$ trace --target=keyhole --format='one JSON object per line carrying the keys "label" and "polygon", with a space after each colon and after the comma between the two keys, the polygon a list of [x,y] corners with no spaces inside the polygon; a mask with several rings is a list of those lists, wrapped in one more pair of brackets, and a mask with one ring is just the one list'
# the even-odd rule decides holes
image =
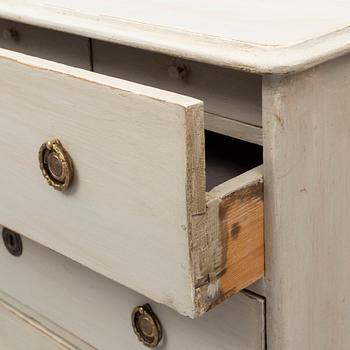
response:
{"label": "keyhole", "polygon": [[20,235],[6,228],[3,228],[2,235],[4,244],[9,253],[17,257],[21,256],[23,251],[22,240]]}
{"label": "keyhole", "polygon": [[12,249],[14,246],[14,238],[12,234],[10,234],[9,237],[9,245]]}

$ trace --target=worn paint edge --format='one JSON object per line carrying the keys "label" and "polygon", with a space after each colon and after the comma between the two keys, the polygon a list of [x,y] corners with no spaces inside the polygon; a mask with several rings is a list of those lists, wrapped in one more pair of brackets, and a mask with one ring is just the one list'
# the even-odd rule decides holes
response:
{"label": "worn paint edge", "polygon": [[[205,313],[215,306],[254,282],[264,275],[264,263],[260,275],[254,275],[252,279],[244,281],[239,289],[232,288],[223,294],[220,288],[220,280],[225,272],[226,264],[225,258],[226,254],[225,239],[223,230],[221,226],[220,211],[220,205],[226,200],[230,200],[230,197],[252,188],[256,188],[256,192],[258,196],[263,196],[263,188],[262,165],[249,171],[218,186],[208,193],[207,198],[206,215],[201,218],[201,224],[205,226],[203,231],[198,232],[196,236],[196,245],[191,247],[197,252],[196,259],[198,259],[196,266],[195,281],[195,311],[193,317],[198,317]],[[262,203],[263,210],[263,200],[260,199]]]}

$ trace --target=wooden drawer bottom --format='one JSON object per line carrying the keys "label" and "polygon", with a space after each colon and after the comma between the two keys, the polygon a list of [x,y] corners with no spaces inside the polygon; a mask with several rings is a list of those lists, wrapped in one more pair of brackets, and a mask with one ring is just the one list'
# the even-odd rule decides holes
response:
{"label": "wooden drawer bottom", "polygon": [[[23,255],[18,258],[12,257],[0,243],[0,269],[2,298],[10,296],[29,309],[42,316],[39,321],[44,325],[47,319],[95,348],[102,350],[122,349],[127,350],[147,349],[137,339],[131,327],[130,317],[133,307],[149,302],[163,325],[165,337],[160,348],[164,350],[177,350],[192,349],[211,350],[215,349],[226,350],[264,350],[264,299],[248,292],[240,293],[200,318],[195,320],[185,317],[166,307],[153,302],[143,296],[128,289],[30,240],[23,238]],[[20,348],[20,344],[9,348],[15,350],[62,349],[55,343],[40,347],[43,339],[36,340],[34,336],[31,341],[36,344]],[[81,345],[81,349],[92,349]]]}

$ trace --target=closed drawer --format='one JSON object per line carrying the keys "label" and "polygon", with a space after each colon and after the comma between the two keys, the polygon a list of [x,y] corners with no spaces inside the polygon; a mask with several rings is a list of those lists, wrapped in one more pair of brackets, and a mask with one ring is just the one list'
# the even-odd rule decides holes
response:
{"label": "closed drawer", "polygon": [[29,316],[3,301],[0,299],[0,336],[1,342],[0,349],[5,350],[78,350],[78,349],[37,322]]}
{"label": "closed drawer", "polygon": [[91,69],[90,50],[89,39],[74,35],[20,23],[0,18],[0,47],[3,48],[62,63],[90,70]]}
{"label": "closed drawer", "polygon": [[[265,335],[264,312],[265,304],[263,298],[248,292],[239,293],[225,303],[198,319],[193,320],[182,316],[166,307],[153,302],[149,299],[122,286],[30,240],[23,238],[23,255],[17,259],[8,253],[2,244],[0,244],[0,284],[1,296],[36,319],[44,326],[50,328],[56,333],[85,350],[84,342],[97,350],[141,350],[146,348],[137,338],[133,331],[130,320],[133,307],[149,302],[158,317],[162,326],[164,336],[159,348],[165,350],[199,349],[208,350],[218,349],[223,350],[263,350]],[[74,342],[75,338],[79,338],[81,342]]]}
{"label": "closed drawer", "polygon": [[[8,51],[0,50],[0,101],[2,108],[0,124],[1,183],[0,223],[94,270],[184,314],[193,317],[198,316],[261,277],[264,271],[262,174],[260,167],[249,170],[220,162],[220,157],[205,159],[203,117],[203,104],[199,100]],[[61,193],[50,188],[39,172],[38,151],[41,144],[58,137],[74,162],[74,179],[67,191]],[[239,146],[229,150],[217,143],[213,147],[219,155],[238,153],[245,150]],[[248,162],[248,169],[258,164]]]}

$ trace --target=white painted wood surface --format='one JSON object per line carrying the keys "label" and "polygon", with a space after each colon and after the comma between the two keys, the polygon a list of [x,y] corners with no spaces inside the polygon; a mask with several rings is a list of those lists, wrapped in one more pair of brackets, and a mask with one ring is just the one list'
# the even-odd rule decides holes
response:
{"label": "white painted wood surface", "polygon": [[[192,170],[197,176],[192,193],[203,196],[195,205],[205,206],[204,163],[199,168],[187,158],[187,137],[193,137],[199,142],[203,133],[201,104],[198,100],[108,77],[0,49],[0,103],[4,111],[0,119],[1,138],[0,149],[2,171],[0,189],[2,199],[0,218],[2,224],[26,234],[33,239],[95,270],[161,302],[168,304],[186,314],[191,314],[193,307],[188,242],[189,216],[202,208],[191,208],[191,183]],[[38,152],[41,144],[55,137],[59,138],[72,157],[76,172],[75,181],[69,193],[62,194],[49,187],[39,171]],[[201,155],[203,145],[193,150],[194,157]],[[197,120],[199,124],[187,129],[187,125]],[[196,181],[200,184],[201,175],[204,182],[196,188]]]}
{"label": "white painted wood surface", "polygon": [[[89,70],[91,69],[90,62],[90,50],[89,39],[73,35],[24,24],[16,22],[0,19],[0,47],[33,56],[46,59]],[[11,37],[11,30],[13,34]]]}
{"label": "white painted wood surface", "polygon": [[175,3],[169,0],[138,1],[78,0],[2,0],[0,4],[0,16],[6,18],[69,32],[85,36],[165,53],[229,67],[263,73],[281,73],[304,69],[340,55],[350,50],[350,2],[342,0],[311,0],[307,2],[300,0],[286,2],[274,0],[261,1],[257,0],[242,1],[236,0],[221,0],[214,2],[207,0],[191,2],[180,0]]}
{"label": "white painted wood surface", "polygon": [[0,346],[1,350],[22,350],[27,349],[34,350],[78,350],[78,349],[31,318],[0,299]]}
{"label": "white painted wood surface", "polygon": [[[132,330],[130,319],[131,312],[134,307],[149,302],[161,321],[165,335],[164,341],[158,349],[167,350],[202,349],[207,350],[264,350],[264,299],[249,293],[240,293],[199,319],[192,320],[182,316],[166,307],[155,303],[147,298],[103,277],[80,265],[34,242],[23,238],[24,251],[22,257],[16,258],[8,254],[3,245],[0,245],[0,283],[1,297],[16,305],[27,313],[36,317],[45,326],[50,319],[49,328],[54,323],[58,329],[53,328],[56,334],[61,334],[63,328],[85,341],[95,348],[101,350],[121,349],[126,350],[141,350],[146,348],[137,339]],[[67,334],[63,332],[67,340]]]}
{"label": "white painted wood surface", "polygon": [[215,132],[219,134],[228,136],[233,138],[242,140],[256,144],[261,145],[263,144],[263,136],[262,127],[255,126],[224,117],[219,116],[215,114],[205,113],[204,118],[205,129]]}
{"label": "white painted wood surface", "polygon": [[350,256],[349,214],[350,182],[349,152],[350,142],[350,56],[344,57],[299,74],[264,78],[263,105],[264,143],[266,247],[266,277],[268,350],[315,350],[348,350],[350,346],[350,280],[349,276]]}

